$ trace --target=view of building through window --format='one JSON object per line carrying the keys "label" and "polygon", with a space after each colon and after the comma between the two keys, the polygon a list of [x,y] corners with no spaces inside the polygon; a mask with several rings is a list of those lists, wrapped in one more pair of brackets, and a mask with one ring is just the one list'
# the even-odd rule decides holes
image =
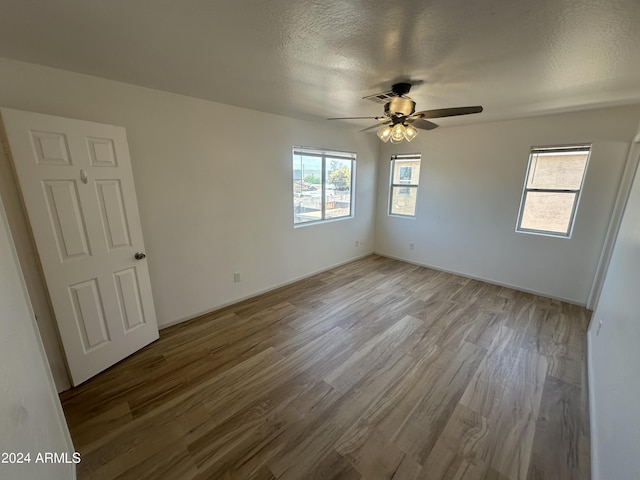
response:
{"label": "view of building through window", "polygon": [[531,151],[528,170],[519,215],[517,230],[522,231],[570,237],[573,226],[576,211],[590,152],[590,146],[573,146],[571,147],[535,148]]}
{"label": "view of building through window", "polygon": [[294,149],[293,156],[293,186],[294,220],[295,224],[320,221],[348,217],[352,216],[352,207],[355,154],[307,149]]}
{"label": "view of building through window", "polygon": [[391,179],[390,194],[389,215],[409,216],[411,217],[415,216],[416,204],[420,172],[421,154],[408,154],[406,155],[394,155],[391,159]]}

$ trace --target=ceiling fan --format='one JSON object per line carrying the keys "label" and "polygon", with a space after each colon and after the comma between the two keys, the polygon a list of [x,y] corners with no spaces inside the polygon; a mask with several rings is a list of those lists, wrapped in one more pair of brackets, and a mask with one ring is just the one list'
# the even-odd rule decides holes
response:
{"label": "ceiling fan", "polygon": [[432,130],[439,126],[427,119],[464,115],[483,112],[483,106],[471,106],[428,110],[415,112],[415,102],[407,96],[412,86],[410,83],[397,83],[392,86],[391,91],[364,97],[379,102],[384,100],[384,116],[370,117],[335,117],[327,120],[374,119],[380,123],[364,129],[365,131],[382,126],[377,133],[378,137],[385,142],[399,143],[404,139],[411,141],[418,133],[416,129]]}

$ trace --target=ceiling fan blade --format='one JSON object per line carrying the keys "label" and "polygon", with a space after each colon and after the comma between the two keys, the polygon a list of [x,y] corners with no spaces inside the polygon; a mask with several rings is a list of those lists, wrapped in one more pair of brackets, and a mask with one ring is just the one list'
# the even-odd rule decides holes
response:
{"label": "ceiling fan blade", "polygon": [[373,129],[378,128],[381,126],[390,124],[391,123],[390,119],[388,122],[385,122],[374,125],[361,130],[359,131],[362,132],[368,131]]}
{"label": "ceiling fan blade", "polygon": [[337,117],[327,118],[327,120],[346,120],[365,119],[375,119],[377,120],[381,118],[382,117],[374,117],[368,116],[366,117]]}
{"label": "ceiling fan blade", "polygon": [[424,118],[438,118],[455,116],[479,113],[483,111],[483,106],[469,106],[467,107],[463,107],[449,108],[429,110],[422,111],[414,113],[413,116]]}
{"label": "ceiling fan blade", "polygon": [[414,119],[409,119],[408,122],[410,124],[416,128],[427,130],[432,130],[440,126],[436,124],[427,120],[425,120],[421,118],[416,118]]}

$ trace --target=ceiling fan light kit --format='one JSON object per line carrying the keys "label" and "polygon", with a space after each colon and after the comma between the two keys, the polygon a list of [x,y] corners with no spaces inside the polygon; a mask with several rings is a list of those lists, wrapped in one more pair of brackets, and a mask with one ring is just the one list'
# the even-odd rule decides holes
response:
{"label": "ceiling fan light kit", "polygon": [[409,142],[417,136],[418,132],[412,125],[406,125],[399,123],[393,126],[388,125],[384,126],[378,130],[377,135],[383,142],[399,143],[406,139]]}
{"label": "ceiling fan light kit", "polygon": [[[377,102],[382,99],[389,99],[384,106],[384,116],[376,117],[361,117],[329,118],[329,120],[345,119],[375,119],[383,125],[377,132],[377,136],[384,142],[399,143],[405,140],[409,142],[415,138],[418,133],[417,129],[431,130],[438,127],[438,125],[425,119],[430,118],[439,118],[479,113],[483,111],[483,106],[474,106],[438,109],[415,112],[415,102],[405,95],[409,93],[411,87],[411,83],[397,83],[392,86],[391,92],[363,97]],[[364,131],[377,128],[379,124],[361,130]]]}

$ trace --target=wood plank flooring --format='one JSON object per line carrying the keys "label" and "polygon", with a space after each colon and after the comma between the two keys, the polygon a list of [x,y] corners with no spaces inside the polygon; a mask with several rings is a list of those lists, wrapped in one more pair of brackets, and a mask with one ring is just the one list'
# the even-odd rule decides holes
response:
{"label": "wood plank flooring", "polygon": [[191,321],[163,330],[158,341],[84,384],[61,395],[74,444],[83,457],[77,471],[80,479],[250,479],[539,480],[590,479],[589,440],[584,362],[585,339],[590,313],[579,307],[374,255]]}

